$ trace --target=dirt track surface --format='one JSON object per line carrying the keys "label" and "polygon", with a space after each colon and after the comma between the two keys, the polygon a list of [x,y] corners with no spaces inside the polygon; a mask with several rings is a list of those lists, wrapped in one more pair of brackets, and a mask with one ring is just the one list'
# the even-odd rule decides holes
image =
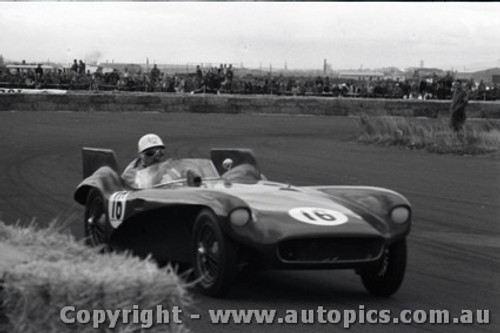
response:
{"label": "dirt track surface", "polygon": [[206,114],[1,112],[0,117],[0,219],[9,223],[19,220],[25,224],[36,218],[36,223],[46,224],[55,218],[68,225],[77,237],[82,237],[82,208],[72,200],[73,190],[81,179],[81,146],[88,146],[114,149],[122,166],[135,157],[137,138],[148,132],[159,133],[165,140],[168,155],[180,157],[195,156],[207,157],[211,147],[246,147],[253,148],[267,177],[274,180],[290,182],[296,185],[337,184],[382,186],[401,192],[412,202],[414,210],[413,226],[409,238],[409,261],[406,278],[400,291],[390,299],[377,299],[366,293],[358,277],[351,271],[295,271],[263,272],[241,278],[226,300],[214,300],[195,294],[195,312],[201,313],[201,320],[186,321],[195,332],[225,332],[237,329],[243,332],[328,332],[344,330],[341,325],[209,325],[208,309],[277,309],[283,316],[286,309],[316,309],[321,305],[327,310],[359,309],[362,305],[367,310],[389,309],[396,314],[405,309],[416,310],[447,309],[451,316],[459,315],[461,309],[490,309],[490,325],[354,325],[349,332],[498,332],[500,328],[500,164],[499,158],[447,156],[408,151],[403,149],[363,146],[350,142],[357,130],[354,118],[295,116],[226,115]]}

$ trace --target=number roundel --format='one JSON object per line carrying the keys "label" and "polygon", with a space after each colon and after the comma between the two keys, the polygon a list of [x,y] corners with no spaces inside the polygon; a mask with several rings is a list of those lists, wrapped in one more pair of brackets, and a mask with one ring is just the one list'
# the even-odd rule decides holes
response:
{"label": "number roundel", "polygon": [[343,213],[336,211],[328,209],[309,207],[299,207],[292,209],[288,212],[290,216],[297,220],[302,222],[316,225],[327,226],[333,226],[343,224],[348,221],[348,217]]}
{"label": "number roundel", "polygon": [[126,203],[129,192],[125,191],[120,191],[112,194],[109,200],[108,210],[108,214],[110,222],[113,228],[117,228],[123,221],[125,216],[125,211]]}

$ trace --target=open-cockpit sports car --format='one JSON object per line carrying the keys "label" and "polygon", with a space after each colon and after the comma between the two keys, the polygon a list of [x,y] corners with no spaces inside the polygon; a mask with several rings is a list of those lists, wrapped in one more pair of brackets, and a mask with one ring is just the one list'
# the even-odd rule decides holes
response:
{"label": "open-cockpit sports car", "polygon": [[252,151],[248,149],[212,149],[210,158],[172,158],[143,170],[149,177],[150,185],[140,190],[127,185],[120,176],[114,152],[106,149],[83,148],[83,180],[74,192],[74,199],[85,207],[84,225],[88,242],[94,246],[103,246],[116,250],[128,250],[139,256],[151,255],[161,264],[173,262],[192,266],[194,276],[201,291],[210,296],[222,296],[228,291],[236,274],[246,267],[257,266],[272,269],[355,269],[369,293],[379,296],[390,296],[398,290],[403,280],[406,266],[406,237],[410,231],[411,205],[401,194],[383,188],[354,186],[296,186],[267,180],[261,173]]}

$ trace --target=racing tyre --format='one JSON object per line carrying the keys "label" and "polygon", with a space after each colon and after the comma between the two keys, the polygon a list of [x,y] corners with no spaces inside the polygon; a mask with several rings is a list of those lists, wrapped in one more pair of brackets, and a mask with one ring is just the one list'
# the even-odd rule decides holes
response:
{"label": "racing tyre", "polygon": [[398,290],[402,283],[404,277],[406,266],[406,258],[407,254],[406,247],[406,241],[404,239],[393,244],[387,248],[378,264],[362,269],[360,273],[362,281],[368,292],[376,296],[383,297],[388,297],[394,294]]}
{"label": "racing tyre", "polygon": [[228,292],[234,279],[236,268],[236,245],[225,235],[220,226],[217,218],[213,212],[209,210],[203,210],[198,215],[195,222],[193,232],[194,258],[194,277],[197,282],[198,288],[203,294],[214,297],[222,297]]}
{"label": "racing tyre", "polygon": [[103,252],[104,251],[108,250],[107,238],[108,220],[104,199],[100,192],[93,188],[88,195],[86,203],[84,225],[87,246],[88,245],[95,247],[102,247]]}

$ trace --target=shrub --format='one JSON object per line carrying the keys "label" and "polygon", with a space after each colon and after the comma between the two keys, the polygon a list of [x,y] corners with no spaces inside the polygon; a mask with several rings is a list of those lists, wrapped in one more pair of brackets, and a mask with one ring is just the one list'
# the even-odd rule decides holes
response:
{"label": "shrub", "polygon": [[424,119],[393,117],[368,117],[364,116],[357,119],[360,130],[358,138],[358,142],[386,145],[402,146],[413,149],[424,149],[431,152],[440,153],[465,154],[475,155],[480,154],[495,153],[499,151],[500,147],[500,122],[491,120],[469,120],[466,124],[463,131],[456,133],[449,126],[447,119]]}

